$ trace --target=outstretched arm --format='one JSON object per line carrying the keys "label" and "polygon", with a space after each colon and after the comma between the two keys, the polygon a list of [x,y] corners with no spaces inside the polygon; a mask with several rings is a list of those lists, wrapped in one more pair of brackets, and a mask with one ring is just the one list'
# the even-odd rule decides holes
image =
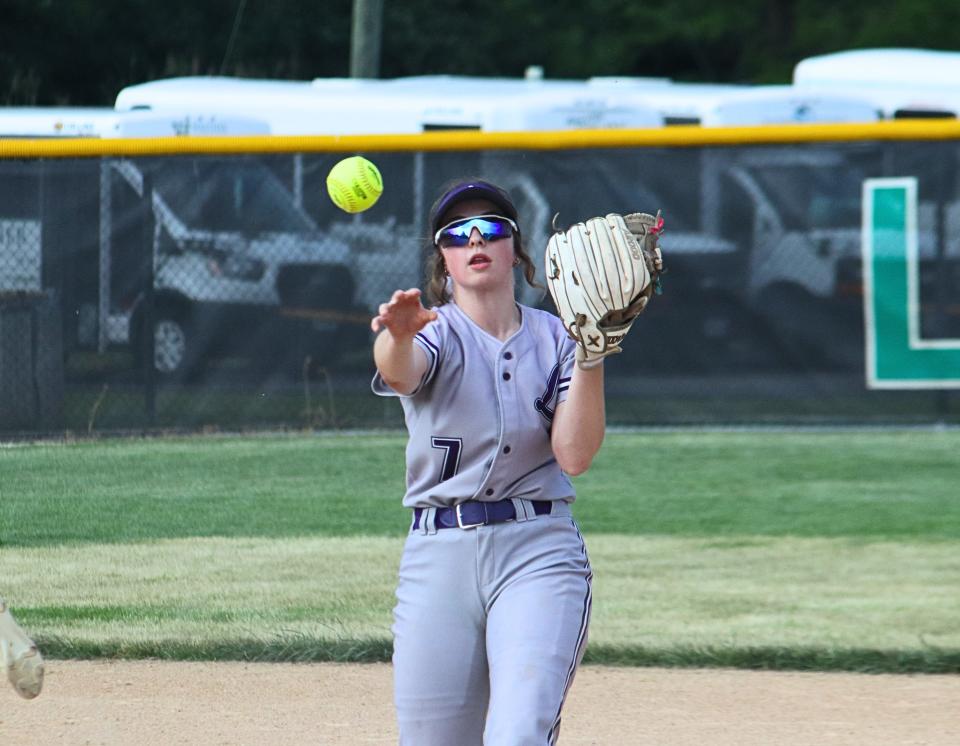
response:
{"label": "outstretched arm", "polygon": [[590,466],[604,439],[606,422],[603,363],[597,365],[586,370],[575,364],[567,398],[556,407],[551,433],[551,445],[558,464],[566,473],[574,476],[585,472]]}
{"label": "outstretched arm", "polygon": [[374,344],[374,359],[378,370],[385,383],[398,393],[404,395],[412,393],[422,380],[428,364],[426,353],[413,343],[414,335],[438,316],[435,311],[425,309],[420,302],[420,290],[415,288],[404,291],[398,289],[388,302],[380,305],[378,315],[371,320],[371,329],[375,332],[385,329],[384,333],[378,335]]}

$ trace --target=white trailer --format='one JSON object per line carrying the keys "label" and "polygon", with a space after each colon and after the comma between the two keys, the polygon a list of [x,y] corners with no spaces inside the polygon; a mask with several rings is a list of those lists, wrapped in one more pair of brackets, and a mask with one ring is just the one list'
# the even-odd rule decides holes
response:
{"label": "white trailer", "polygon": [[875,106],[866,99],[856,95],[802,90],[789,85],[744,85],[687,83],[657,78],[594,77],[587,84],[595,90],[617,95],[622,100],[653,108],[663,116],[666,124],[693,124],[707,127],[728,126],[752,126],[772,124],[871,122],[878,118]]}
{"label": "white trailer", "polygon": [[197,113],[193,111],[172,109],[159,113],[148,111],[121,112],[107,107],[0,107],[0,138],[132,138],[245,134],[269,134],[269,125],[262,118],[246,115],[225,115],[221,113]]}
{"label": "white trailer", "polygon": [[268,122],[273,135],[321,135],[404,134],[443,129],[473,129],[485,131],[525,131],[594,128],[637,128],[662,126],[663,119],[656,110],[637,101],[624,100],[614,93],[590,89],[578,81],[555,81],[439,75],[386,79],[319,79],[301,82],[213,77],[185,77],[155,81],[123,88],[117,96],[115,107],[118,111],[154,111],[180,110],[225,112],[234,115],[255,111]]}
{"label": "white trailer", "polygon": [[869,101],[880,110],[885,119],[948,117],[960,117],[960,52],[899,48],[879,48],[847,51],[811,57],[796,64],[793,75],[793,85],[798,91],[842,95],[855,95]]}

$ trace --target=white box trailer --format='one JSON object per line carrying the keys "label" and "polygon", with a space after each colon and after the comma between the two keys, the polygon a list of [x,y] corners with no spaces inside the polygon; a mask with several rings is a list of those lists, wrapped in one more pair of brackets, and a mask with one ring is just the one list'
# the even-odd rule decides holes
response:
{"label": "white box trailer", "polygon": [[441,129],[475,129],[483,131],[526,131],[595,128],[644,128],[676,123],[725,126],[820,122],[869,122],[878,119],[876,108],[868,99],[848,93],[815,92],[787,85],[761,86],[683,83],[662,78],[596,77],[585,80],[555,80],[437,75],[387,79],[328,78],[301,82],[213,77],[183,77],[150,82],[123,88],[116,98],[115,108],[120,111],[213,111],[237,115],[255,112],[268,123],[273,134],[303,135],[404,134]]}
{"label": "white box trailer", "polygon": [[799,91],[854,95],[868,100],[882,112],[882,116],[887,119],[945,117],[960,117],[960,52],[899,48],[877,48],[845,51],[806,58],[795,65],[792,85]]}
{"label": "white box trailer", "polygon": [[131,138],[244,134],[269,134],[269,125],[263,119],[252,116],[226,115],[219,113],[199,113],[183,110],[168,110],[162,113],[147,111],[121,112],[107,107],[0,107],[0,138]]}
{"label": "white box trailer", "polygon": [[623,101],[631,101],[656,110],[667,124],[693,124],[707,127],[726,126],[752,126],[774,124],[871,122],[878,118],[876,108],[869,100],[855,95],[802,90],[788,85],[760,85],[706,84],[678,82],[663,78],[593,77],[587,82],[594,90],[616,93]]}
{"label": "white box trailer", "polygon": [[114,107],[120,111],[150,110],[156,112],[171,110],[212,111],[238,115],[254,111],[268,123],[272,134],[284,135],[406,134],[441,129],[475,129],[485,131],[524,131],[584,128],[637,128],[662,126],[663,118],[652,108],[635,101],[625,101],[603,91],[592,91],[579,81],[555,81],[439,75],[386,79],[321,79],[299,82],[210,77],[185,77],[155,81],[123,88],[118,95]]}

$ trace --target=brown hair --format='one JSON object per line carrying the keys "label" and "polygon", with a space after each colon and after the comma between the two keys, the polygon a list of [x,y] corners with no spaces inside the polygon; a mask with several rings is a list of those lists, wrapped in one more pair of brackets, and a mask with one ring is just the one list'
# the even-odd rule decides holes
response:
{"label": "brown hair", "polygon": [[[447,271],[440,248],[434,243],[432,234],[426,249],[425,278],[427,300],[430,304],[439,306],[448,303],[451,299],[447,286]],[[535,279],[536,271],[534,263],[523,247],[521,231],[519,229],[513,235],[515,260],[518,262],[525,280],[532,288],[543,288]],[[441,195],[434,203],[430,211],[432,227],[437,218],[442,217],[439,213],[441,204],[455,188],[471,181],[457,180],[448,189],[444,189]],[[494,186],[508,201],[507,205],[513,206],[506,193]],[[443,206],[445,213],[454,202]],[[506,212],[498,208],[497,213]]]}

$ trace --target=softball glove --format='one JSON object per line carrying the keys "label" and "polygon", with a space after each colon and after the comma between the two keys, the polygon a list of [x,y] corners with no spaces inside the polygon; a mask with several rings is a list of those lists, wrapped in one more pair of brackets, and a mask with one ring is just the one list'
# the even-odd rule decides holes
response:
{"label": "softball glove", "polygon": [[610,214],[578,223],[563,231],[557,230],[549,240],[545,256],[548,288],[567,332],[577,344],[577,362],[585,370],[597,366],[604,357],[621,352],[621,344],[636,318],[646,307],[653,294],[660,292],[660,275],[665,271],[658,239],[663,230],[663,219],[659,210],[656,217],[646,213]]}

